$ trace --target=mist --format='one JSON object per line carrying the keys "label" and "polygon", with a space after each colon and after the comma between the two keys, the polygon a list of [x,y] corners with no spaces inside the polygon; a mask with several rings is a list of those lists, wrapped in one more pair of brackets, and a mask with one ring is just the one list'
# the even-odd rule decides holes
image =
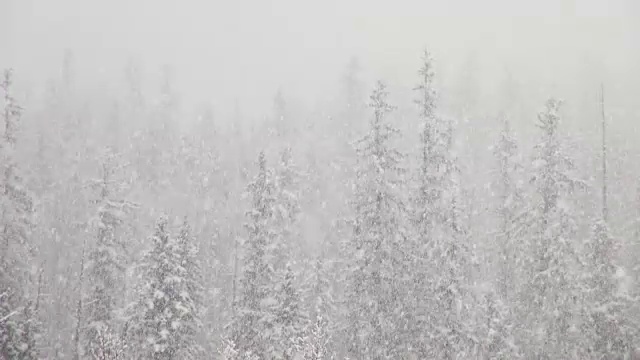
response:
{"label": "mist", "polygon": [[596,84],[607,79],[621,94],[628,93],[622,86],[630,73],[638,77],[638,6],[632,1],[491,1],[480,4],[473,1],[401,1],[391,5],[383,1],[325,1],[318,3],[291,1],[241,1],[232,3],[204,1],[116,1],[104,2],[70,1],[3,1],[2,66],[11,66],[36,78],[53,74],[59,70],[64,48],[73,50],[81,76],[85,80],[107,81],[118,78],[125,63],[132,58],[152,74],[167,63],[174,67],[181,94],[191,101],[211,101],[226,114],[234,100],[254,105],[256,117],[270,110],[271,98],[279,87],[310,106],[319,101],[328,99],[350,57],[361,58],[370,84],[379,77],[410,88],[413,84],[420,51],[427,45],[436,54],[440,71],[445,80],[451,78],[471,54],[475,56],[482,83],[496,87],[506,67],[518,80],[531,85],[532,91],[543,92],[556,88],[561,92],[587,70]]}

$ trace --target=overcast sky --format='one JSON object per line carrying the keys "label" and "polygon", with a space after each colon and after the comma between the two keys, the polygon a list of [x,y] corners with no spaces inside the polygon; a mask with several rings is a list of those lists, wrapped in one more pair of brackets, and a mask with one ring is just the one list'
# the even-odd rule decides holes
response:
{"label": "overcast sky", "polygon": [[350,56],[358,56],[370,76],[409,85],[414,81],[421,49],[427,45],[433,50],[444,78],[448,69],[459,67],[470,53],[478,55],[484,77],[492,76],[491,68],[501,70],[507,67],[526,83],[528,77],[546,80],[549,86],[570,82],[577,66],[586,61],[597,63],[610,76],[635,74],[637,83],[640,65],[640,6],[638,0],[539,0],[535,1],[459,0],[440,1],[410,0],[383,1],[379,0],[236,0],[232,1],[206,0],[0,0],[0,66],[13,66],[26,81],[41,81],[60,67],[63,49],[73,49],[81,73],[107,78],[119,76],[126,60],[132,57],[152,75],[164,64],[174,64],[179,86],[191,101],[211,101],[220,109],[237,98],[265,112],[278,86],[289,96],[313,105],[314,100],[331,98]]}

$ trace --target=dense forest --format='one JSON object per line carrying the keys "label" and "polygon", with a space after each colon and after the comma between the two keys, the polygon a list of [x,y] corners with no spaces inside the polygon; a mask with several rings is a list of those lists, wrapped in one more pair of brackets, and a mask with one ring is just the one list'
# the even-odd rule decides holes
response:
{"label": "dense forest", "polygon": [[[135,61],[123,66],[114,91],[89,91],[78,78],[74,53],[66,51],[57,74],[28,92],[20,89],[20,72],[5,70],[0,83],[2,118],[0,150],[0,358],[5,359],[523,359],[631,359],[640,337],[640,189],[637,174],[630,149],[611,132],[606,83],[598,83],[580,103],[562,101],[562,94],[548,94],[535,104],[521,95],[524,85],[506,71],[492,102],[499,110],[487,116],[477,92],[471,65],[456,92],[440,86],[437,53],[416,54],[413,87],[390,86],[383,80],[367,84],[357,57],[346,62],[334,101],[315,111],[291,104],[285,90],[276,91],[271,112],[262,117],[246,116],[239,101],[232,116],[219,117],[209,103],[187,107],[173,84],[174,68],[164,67],[151,80]],[[564,121],[581,116],[592,123],[581,133]]]}

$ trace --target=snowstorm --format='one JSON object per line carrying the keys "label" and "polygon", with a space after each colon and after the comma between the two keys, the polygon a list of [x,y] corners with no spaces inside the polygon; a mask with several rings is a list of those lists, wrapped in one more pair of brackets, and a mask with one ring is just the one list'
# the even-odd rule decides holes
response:
{"label": "snowstorm", "polygon": [[0,0],[0,360],[205,360],[511,360],[640,360],[640,33],[639,0],[234,0]]}

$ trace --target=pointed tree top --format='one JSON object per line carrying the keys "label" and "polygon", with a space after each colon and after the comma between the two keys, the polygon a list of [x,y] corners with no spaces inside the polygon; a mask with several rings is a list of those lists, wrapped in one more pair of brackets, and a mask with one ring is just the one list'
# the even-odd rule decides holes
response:
{"label": "pointed tree top", "polygon": [[156,225],[155,225],[158,231],[163,232],[166,230],[168,223],[168,216],[165,214],[161,214],[156,221]]}
{"label": "pointed tree top", "polygon": [[12,85],[13,69],[9,68],[10,69],[5,69],[3,73],[3,78],[1,84],[0,82],[0,87],[7,91],[10,86]]}
{"label": "pointed tree top", "polygon": [[266,172],[266,156],[264,150],[259,151],[258,160],[259,172],[261,173]]}
{"label": "pointed tree top", "polygon": [[423,52],[422,59],[422,65],[418,72],[422,77],[424,83],[430,83],[433,78],[434,74],[434,69],[433,64],[434,60],[429,50],[425,48]]}
{"label": "pointed tree top", "polygon": [[190,232],[190,227],[187,214],[182,217],[181,230],[183,231]]}
{"label": "pointed tree top", "polygon": [[546,129],[548,134],[555,132],[556,131],[560,121],[560,113],[559,115],[560,108],[564,101],[552,97],[547,100],[545,104],[545,109],[537,115],[540,122],[539,127]]}
{"label": "pointed tree top", "polygon": [[287,146],[282,150],[281,155],[281,163],[284,164],[290,164],[292,160],[292,150],[291,146]]}
{"label": "pointed tree top", "polygon": [[378,80],[372,93],[370,96],[370,102],[369,106],[376,109],[376,113],[381,112],[387,112],[391,111],[395,108],[386,101],[388,95],[387,86],[382,80]]}

